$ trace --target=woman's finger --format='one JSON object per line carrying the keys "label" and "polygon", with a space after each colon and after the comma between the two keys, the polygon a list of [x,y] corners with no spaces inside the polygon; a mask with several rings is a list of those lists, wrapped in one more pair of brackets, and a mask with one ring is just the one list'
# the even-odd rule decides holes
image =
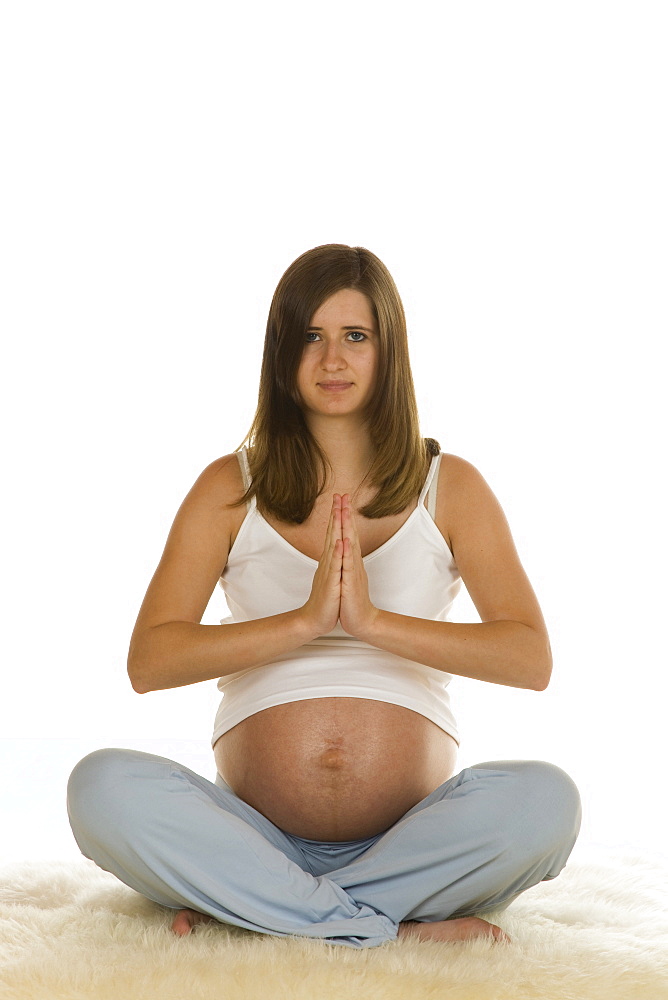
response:
{"label": "woman's finger", "polygon": [[335,514],[335,507],[333,502],[327,527],[323,554],[328,552],[330,550],[332,542],[333,529]]}
{"label": "woman's finger", "polygon": [[354,636],[361,634],[378,613],[370,598],[368,580],[363,560],[353,510],[344,500],[343,513],[343,551],[340,620],[345,631]]}
{"label": "woman's finger", "polygon": [[335,498],[333,506],[324,549],[320,564],[327,576],[339,582],[342,569],[343,549],[343,541],[341,535],[341,515],[340,498]]}
{"label": "woman's finger", "polygon": [[[323,555],[331,553],[336,537],[341,535],[340,520],[340,497],[335,494],[334,496],[326,533]],[[339,513],[339,517],[337,519],[337,509]]]}
{"label": "woman's finger", "polygon": [[354,573],[356,578],[362,573],[366,576],[361,555],[361,549],[353,511],[351,505],[344,500],[342,508],[342,527],[344,568]]}
{"label": "woman's finger", "polygon": [[331,520],[332,524],[332,533],[330,539],[330,546],[332,550],[335,548],[337,540],[342,541],[343,536],[342,531],[342,517],[341,498],[338,496],[335,497]]}
{"label": "woman's finger", "polygon": [[352,546],[360,550],[360,548],[355,519],[348,494],[342,498],[342,538],[349,538]]}

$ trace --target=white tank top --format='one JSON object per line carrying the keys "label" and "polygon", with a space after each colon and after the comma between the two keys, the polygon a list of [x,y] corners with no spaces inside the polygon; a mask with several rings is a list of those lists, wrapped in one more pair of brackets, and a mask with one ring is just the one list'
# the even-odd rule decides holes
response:
{"label": "white tank top", "polygon": [[[217,685],[223,696],[215,720],[212,743],[244,719],[271,706],[322,697],[355,697],[392,703],[413,710],[434,722],[460,743],[447,689],[453,675],[380,649],[351,637],[338,623],[331,632],[263,664],[221,677]],[[433,482],[436,486],[441,455],[434,456],[416,508],[390,539],[363,558],[372,603],[381,609],[418,618],[444,621],[462,583],[452,554],[433,519],[436,489],[431,490],[427,507],[423,504]],[[303,606],[309,596],[318,562],[302,553],[278,533],[259,512],[253,496],[220,580],[231,615],[221,621],[221,625],[248,621],[283,613]],[[246,485],[251,481],[245,447],[239,455]]]}

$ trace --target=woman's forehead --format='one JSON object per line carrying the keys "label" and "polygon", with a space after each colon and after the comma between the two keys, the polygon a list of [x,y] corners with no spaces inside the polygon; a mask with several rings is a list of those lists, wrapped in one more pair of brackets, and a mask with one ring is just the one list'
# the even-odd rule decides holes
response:
{"label": "woman's forehead", "polygon": [[311,325],[308,329],[329,327],[342,328],[347,327],[351,329],[360,326],[374,330],[376,326],[372,305],[368,297],[360,291],[351,289],[342,289],[326,299],[314,313],[311,319]]}

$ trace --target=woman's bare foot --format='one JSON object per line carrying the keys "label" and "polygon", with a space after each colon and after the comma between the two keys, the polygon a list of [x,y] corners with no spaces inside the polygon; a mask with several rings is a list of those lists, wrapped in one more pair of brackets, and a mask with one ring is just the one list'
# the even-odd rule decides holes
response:
{"label": "woman's bare foot", "polygon": [[420,940],[445,941],[461,941],[470,940],[481,937],[492,937],[496,940],[509,943],[511,939],[498,926],[476,917],[466,917],[441,921],[427,922],[418,922],[410,921],[399,923],[398,939],[409,938],[416,938]]}
{"label": "woman's bare foot", "polygon": [[179,936],[184,936],[189,935],[196,924],[213,922],[215,918],[191,909],[180,909],[176,915],[171,926],[172,931]]}
{"label": "woman's bare foot", "polygon": [[[427,922],[417,922],[411,921],[399,923],[398,939],[411,938],[436,941],[464,941],[482,937],[492,937],[497,941],[509,942],[512,940],[497,926],[477,917],[467,917],[441,921]],[[187,936],[197,924],[215,922],[213,917],[191,909],[182,909],[177,912],[171,926],[172,931],[179,936]]]}

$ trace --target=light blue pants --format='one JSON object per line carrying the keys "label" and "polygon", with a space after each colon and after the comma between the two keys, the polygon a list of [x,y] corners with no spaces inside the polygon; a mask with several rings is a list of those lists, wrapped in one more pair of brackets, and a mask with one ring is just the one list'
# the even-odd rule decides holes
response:
{"label": "light blue pants", "polygon": [[215,784],[174,761],[137,751],[108,749],[90,754],[75,766],[68,784],[68,814],[81,853],[143,895],[167,907],[195,909],[224,922],[265,934],[305,936],[357,948],[377,946],[396,938],[400,921],[436,921],[505,907],[528,887],[557,876],[569,857],[580,828],[581,810],[579,793],[572,779],[556,765],[540,761],[496,761],[465,768],[409,810],[396,824],[377,836],[358,841],[325,843],[287,834],[232,792],[219,776]]}

